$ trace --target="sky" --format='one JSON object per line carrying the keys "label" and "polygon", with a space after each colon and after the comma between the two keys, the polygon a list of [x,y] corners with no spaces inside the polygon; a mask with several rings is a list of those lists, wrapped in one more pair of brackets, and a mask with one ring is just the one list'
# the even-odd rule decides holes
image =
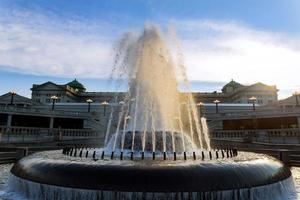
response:
{"label": "sky", "polygon": [[30,89],[33,83],[39,84],[49,80],[60,84],[64,84],[76,78],[84,84],[89,91],[108,91],[112,89],[107,79],[111,73],[115,46],[119,38],[126,32],[141,32],[145,23],[150,22],[154,23],[166,32],[169,27],[176,30],[178,39],[180,41],[188,76],[192,84],[192,91],[220,91],[224,84],[232,79],[243,84],[252,84],[256,82],[261,82],[277,86],[279,90],[279,97],[284,98],[290,95],[295,91],[300,91],[300,81],[298,73],[300,69],[300,0],[212,0],[208,1],[204,0],[91,0],[0,0],[0,94],[13,90],[22,95],[30,96]]}

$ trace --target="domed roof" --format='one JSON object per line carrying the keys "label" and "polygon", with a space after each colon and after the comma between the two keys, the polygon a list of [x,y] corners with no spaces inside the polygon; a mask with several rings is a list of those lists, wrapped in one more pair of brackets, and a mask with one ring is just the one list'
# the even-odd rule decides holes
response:
{"label": "domed roof", "polygon": [[222,90],[223,93],[235,91],[236,89],[242,87],[243,85],[237,82],[232,79],[232,80],[223,87]]}
{"label": "domed roof", "polygon": [[87,89],[82,85],[84,84],[82,84],[76,80],[76,77],[74,80],[66,84],[69,86],[75,89],[76,90],[78,90],[79,92],[83,92]]}

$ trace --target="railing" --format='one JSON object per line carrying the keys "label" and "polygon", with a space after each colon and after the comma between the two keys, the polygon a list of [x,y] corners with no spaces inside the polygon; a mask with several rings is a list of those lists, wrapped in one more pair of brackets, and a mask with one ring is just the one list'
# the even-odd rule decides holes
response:
{"label": "railing", "polygon": [[47,128],[43,128],[21,127],[12,127],[0,126],[0,142],[4,143],[21,142],[45,141],[56,141],[71,140],[98,137],[100,136],[99,133],[93,130],[87,129],[73,129]]}
{"label": "railing", "polygon": [[243,117],[264,116],[271,116],[269,115],[275,116],[273,115],[279,116],[283,116],[296,115],[300,116],[300,110],[299,108],[295,108],[293,109],[263,109],[255,111],[256,112],[250,111],[233,112],[229,112],[223,113],[219,111],[219,113],[207,113],[207,118],[215,119],[216,118],[239,118]]}
{"label": "railing", "polygon": [[213,131],[211,134],[211,138],[214,139],[224,139],[241,141],[250,142],[262,142],[278,144],[300,144],[300,130],[299,128],[296,128],[292,129],[275,129],[253,130],[227,130]]}
{"label": "railing", "polygon": [[32,108],[26,107],[8,106],[0,106],[0,112],[11,113],[13,112],[15,115],[15,113],[28,114],[33,114],[50,115],[59,116],[78,117],[87,117],[93,115],[97,115],[97,113],[91,112],[92,113],[86,112],[77,112],[73,111],[57,110],[51,110],[44,108]]}

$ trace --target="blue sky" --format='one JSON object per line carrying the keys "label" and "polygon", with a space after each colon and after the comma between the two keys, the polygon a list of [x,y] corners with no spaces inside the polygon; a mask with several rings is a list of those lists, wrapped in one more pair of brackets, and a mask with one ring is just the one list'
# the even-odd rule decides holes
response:
{"label": "blue sky", "polygon": [[297,74],[300,66],[300,0],[212,0],[208,1],[200,0],[181,1],[177,0],[129,0],[125,1],[117,0],[34,0],[30,1],[22,0],[0,0],[0,93],[4,93],[12,89],[23,95],[29,96],[31,83],[39,83],[49,80],[60,83],[65,83],[76,77],[84,83],[89,90],[109,90],[105,79],[109,76],[113,59],[113,47],[120,36],[127,31],[137,32],[141,31],[145,22],[150,21],[156,23],[165,31],[170,25],[176,30],[181,43],[188,75],[192,82],[193,90],[209,91],[220,90],[223,83],[234,79],[245,84],[249,84],[260,81],[269,84],[276,84],[280,90],[280,98],[286,97],[294,91],[300,89],[300,81]]}

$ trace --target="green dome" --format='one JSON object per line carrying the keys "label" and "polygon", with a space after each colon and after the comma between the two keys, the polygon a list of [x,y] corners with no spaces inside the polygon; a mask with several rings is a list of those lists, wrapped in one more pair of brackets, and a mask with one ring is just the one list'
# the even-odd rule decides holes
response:
{"label": "green dome", "polygon": [[84,84],[82,84],[75,79],[74,80],[68,83],[67,84],[67,85],[80,92],[83,92],[87,89],[82,85]]}
{"label": "green dome", "polygon": [[243,85],[239,83],[234,81],[235,80],[231,80],[230,82],[225,85],[222,89],[222,91],[223,93],[232,92],[239,88],[243,86]]}

